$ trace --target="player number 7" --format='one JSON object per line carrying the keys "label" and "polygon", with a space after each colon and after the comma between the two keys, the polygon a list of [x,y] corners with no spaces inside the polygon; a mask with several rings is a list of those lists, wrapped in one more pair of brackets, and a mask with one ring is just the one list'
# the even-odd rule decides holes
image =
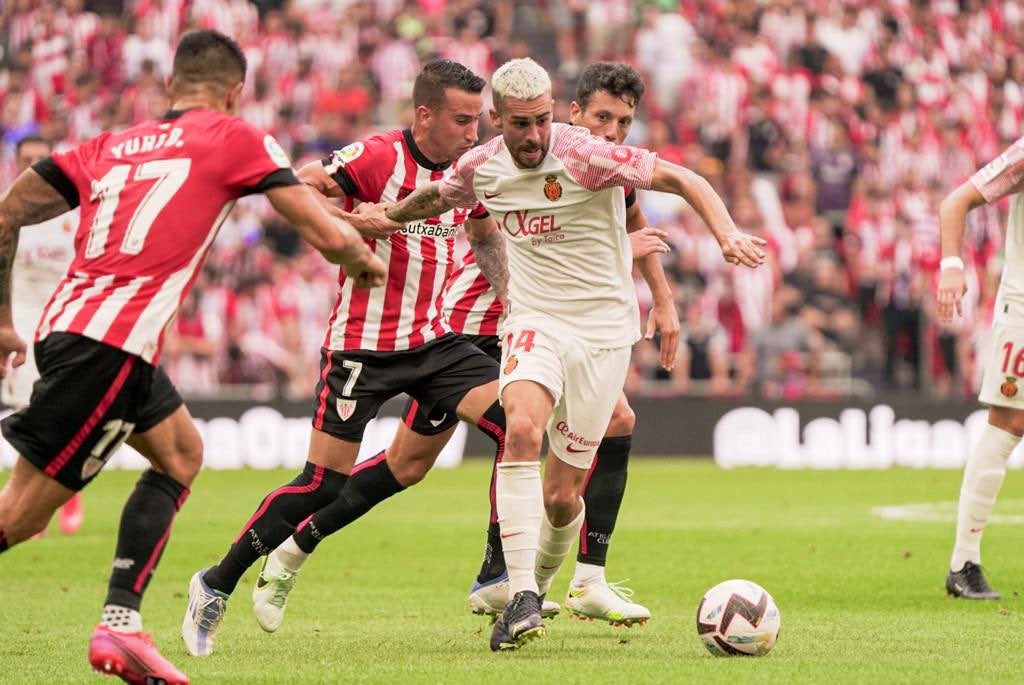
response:
{"label": "player number 7", "polygon": [[[161,212],[186,181],[190,172],[191,158],[177,158],[162,160],[154,160],[135,166],[134,181],[156,180],[135,210],[121,243],[120,252],[135,255],[140,253],[152,225]],[[120,200],[120,195],[132,174],[133,165],[118,165],[113,167],[99,180],[93,181],[91,200],[101,199],[91,226],[85,256],[88,260],[104,254],[112,223]]]}
{"label": "player number 7", "polygon": [[353,389],[362,370],[363,366],[361,362],[347,360],[343,360],[342,366],[350,370],[349,376],[343,388],[342,393],[343,397],[350,397]]}

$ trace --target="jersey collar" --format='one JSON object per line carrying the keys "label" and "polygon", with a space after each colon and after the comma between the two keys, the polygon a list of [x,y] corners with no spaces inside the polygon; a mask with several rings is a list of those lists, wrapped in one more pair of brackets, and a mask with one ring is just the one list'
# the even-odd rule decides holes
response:
{"label": "jersey collar", "polygon": [[188,112],[195,108],[185,108],[187,109],[175,110],[169,110],[159,119],[166,120],[173,120],[179,118]]}
{"label": "jersey collar", "polygon": [[406,128],[402,132],[405,141],[418,165],[432,171],[443,171],[447,169],[452,165],[450,160],[441,163],[434,163],[425,156],[415,143],[411,129]]}

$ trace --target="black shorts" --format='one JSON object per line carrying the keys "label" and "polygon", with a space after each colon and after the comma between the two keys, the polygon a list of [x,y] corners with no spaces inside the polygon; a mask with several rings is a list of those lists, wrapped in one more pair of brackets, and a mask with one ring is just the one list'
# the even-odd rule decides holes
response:
{"label": "black shorts", "polygon": [[[435,409],[433,413],[429,415],[423,411],[421,405],[415,399],[409,398],[402,415],[407,426],[415,432],[422,435],[436,435],[444,432],[458,423],[459,419],[454,413],[447,413]],[[499,336],[462,334],[460,335],[500,364],[501,354]]]}
{"label": "black shorts", "polygon": [[54,333],[36,344],[34,350],[40,378],[33,386],[29,405],[0,422],[3,435],[24,458],[62,485],[76,491],[80,490],[94,478],[110,457],[131,433],[145,433],[180,407],[183,401],[164,371],[125,351],[76,334]]}
{"label": "black shorts", "polygon": [[368,422],[374,418],[383,403],[402,392],[407,393],[429,412],[434,411],[454,417],[459,403],[469,390],[498,379],[498,363],[462,336],[448,334],[412,350],[393,352],[322,350],[320,380],[316,387],[313,424],[315,428],[335,437],[353,442],[360,442]]}

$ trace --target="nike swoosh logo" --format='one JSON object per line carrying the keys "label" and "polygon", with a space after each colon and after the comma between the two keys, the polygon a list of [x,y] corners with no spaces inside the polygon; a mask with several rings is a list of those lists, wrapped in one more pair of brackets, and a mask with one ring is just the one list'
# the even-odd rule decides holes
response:
{"label": "nike swoosh logo", "polygon": [[985,529],[983,527],[981,528],[971,528],[970,531],[972,533],[976,533],[981,532]]}
{"label": "nike swoosh logo", "polygon": [[570,444],[566,448],[568,452],[573,453],[584,453],[590,451],[590,448],[574,449],[574,445]]}
{"label": "nike swoosh logo", "polygon": [[428,419],[430,424],[435,428],[443,423],[447,419],[447,415],[448,414],[444,413],[439,420]]}
{"label": "nike swoosh logo", "polygon": [[544,570],[550,570],[555,569],[559,567],[559,565],[547,566],[541,565],[540,568]]}
{"label": "nike swoosh logo", "polygon": [[515,536],[520,535],[522,534],[521,530],[520,532],[517,532],[506,534],[503,533],[499,536],[503,539],[509,538]]}
{"label": "nike swoosh logo", "polygon": [[257,588],[262,588],[267,585],[270,584],[261,576],[259,576],[257,580]]}
{"label": "nike swoosh logo", "polygon": [[503,193],[489,193],[485,192],[484,194],[484,198],[487,199],[492,199],[501,195]]}

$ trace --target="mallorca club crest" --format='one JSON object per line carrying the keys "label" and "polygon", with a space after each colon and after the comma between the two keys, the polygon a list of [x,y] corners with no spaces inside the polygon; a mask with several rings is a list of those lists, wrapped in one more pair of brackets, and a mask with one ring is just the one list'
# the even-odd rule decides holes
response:
{"label": "mallorca club crest", "polygon": [[1014,397],[1018,394],[1017,379],[1011,376],[1007,376],[1005,380],[1000,387],[1000,391],[1005,397],[1010,398]]}
{"label": "mallorca club crest", "polygon": [[337,398],[336,401],[336,407],[338,415],[342,421],[347,421],[353,414],[356,408],[357,400]]}
{"label": "mallorca club crest", "polygon": [[518,360],[515,354],[511,354],[508,358],[503,369],[503,375],[509,375],[516,369],[518,365]]}
{"label": "mallorca club crest", "polygon": [[544,194],[547,199],[553,202],[560,199],[563,191],[561,186],[557,179],[557,176],[552,174],[545,176]]}

